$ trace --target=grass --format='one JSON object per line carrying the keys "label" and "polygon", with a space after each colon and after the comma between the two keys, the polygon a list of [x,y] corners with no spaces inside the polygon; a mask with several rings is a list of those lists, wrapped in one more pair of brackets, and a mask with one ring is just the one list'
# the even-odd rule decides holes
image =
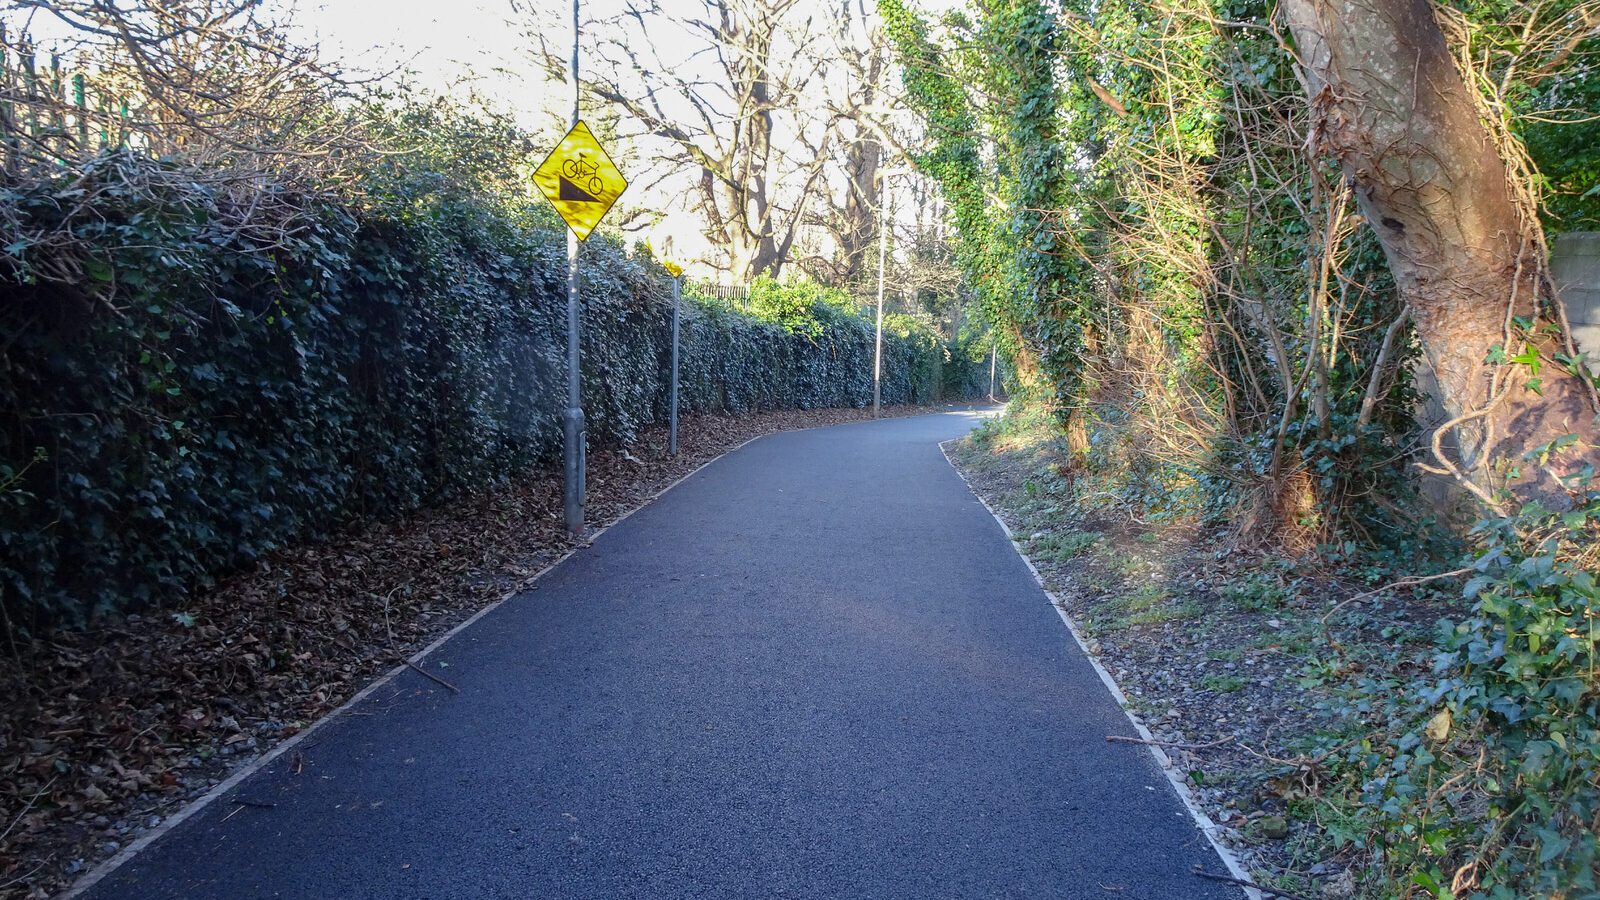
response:
{"label": "grass", "polygon": [[1080,556],[1099,542],[1101,538],[1098,534],[1070,531],[1064,531],[1045,534],[1028,541],[1025,549],[1030,556],[1040,559],[1057,563],[1065,563]]}
{"label": "grass", "polygon": [[1187,601],[1182,603],[1153,609],[1130,616],[1125,620],[1126,624],[1133,626],[1147,625],[1198,618],[1203,612],[1199,605],[1191,601]]}
{"label": "grass", "polygon": [[1168,589],[1153,583],[1147,583],[1129,593],[1103,604],[1101,609],[1111,620],[1108,624],[1113,628],[1136,627],[1195,618],[1202,614],[1200,606],[1192,601],[1171,603],[1172,595]]}
{"label": "grass", "polygon": [[1135,555],[1117,550],[1108,546],[1098,554],[1100,559],[1104,564],[1123,577],[1133,577],[1137,575],[1143,566],[1142,560]]}
{"label": "grass", "polygon": [[1292,623],[1281,629],[1275,630],[1265,630],[1250,642],[1253,649],[1275,649],[1287,655],[1302,658],[1310,658],[1321,644],[1319,623],[1314,620],[1308,622]]}
{"label": "grass", "polygon": [[1260,576],[1255,576],[1225,585],[1221,592],[1222,597],[1240,610],[1250,612],[1263,612],[1281,609],[1285,606],[1290,596],[1289,588]]}
{"label": "grass", "polygon": [[1243,678],[1232,675],[1207,675],[1200,680],[1200,687],[1219,693],[1231,693],[1239,691],[1245,686],[1246,682]]}

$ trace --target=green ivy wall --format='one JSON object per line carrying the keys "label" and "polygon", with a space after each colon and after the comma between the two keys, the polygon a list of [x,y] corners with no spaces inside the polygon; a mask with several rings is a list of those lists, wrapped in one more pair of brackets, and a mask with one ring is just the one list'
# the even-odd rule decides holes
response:
{"label": "green ivy wall", "polygon": [[[91,216],[60,197],[61,184],[6,192],[41,230],[66,229],[75,239],[69,250],[12,246],[0,262],[0,600],[9,627],[78,622],[171,600],[279,546],[440,501],[552,461],[559,452],[564,340],[564,236],[539,206],[490,209],[481,197],[459,196],[418,179],[398,180],[361,213],[333,203],[309,203],[292,236],[265,245],[224,224],[228,198],[190,187],[152,191],[125,169],[154,163],[110,158],[88,171],[84,185],[99,192]],[[831,315],[814,334],[691,300],[682,325],[683,408],[722,412],[868,405],[871,400],[872,328],[860,315]],[[667,418],[670,283],[660,266],[597,236],[584,249],[584,399],[593,444],[626,443],[641,427]],[[945,348],[931,336],[887,337],[885,403],[928,402],[940,394]],[[68,253],[85,277],[70,288],[37,275]]]}

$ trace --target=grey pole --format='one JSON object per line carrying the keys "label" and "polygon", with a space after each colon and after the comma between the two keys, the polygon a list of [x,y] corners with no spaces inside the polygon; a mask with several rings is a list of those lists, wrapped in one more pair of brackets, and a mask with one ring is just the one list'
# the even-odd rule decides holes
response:
{"label": "grey pole", "polygon": [[[579,537],[584,531],[585,474],[585,422],[581,402],[580,361],[580,309],[578,279],[579,242],[575,233],[569,229],[567,237],[568,272],[567,285],[567,406],[564,416],[564,483],[563,498],[565,526],[573,537]],[[571,65],[573,100],[570,127],[575,127],[579,120],[579,0],[572,0],[573,46]]]}
{"label": "grey pole", "polygon": [[669,455],[676,456],[677,448],[679,405],[679,345],[680,323],[681,275],[674,277],[672,284],[672,317],[671,356]]}
{"label": "grey pole", "polygon": [[882,334],[883,326],[887,239],[892,213],[892,207],[888,216],[884,215],[884,197],[887,179],[885,174],[880,173],[879,191],[880,245],[876,317],[874,367],[873,400],[874,418],[881,417]]}
{"label": "grey pole", "polygon": [[997,343],[991,334],[991,363],[990,380],[988,398],[991,402],[995,402],[996,372]]}

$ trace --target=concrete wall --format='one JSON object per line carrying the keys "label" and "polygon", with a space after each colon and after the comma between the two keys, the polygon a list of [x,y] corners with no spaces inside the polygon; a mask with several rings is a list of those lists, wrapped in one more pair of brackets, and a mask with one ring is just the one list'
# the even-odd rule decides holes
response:
{"label": "concrete wall", "polygon": [[1600,372],[1600,232],[1571,232],[1557,236],[1552,247],[1551,272],[1564,303],[1578,348],[1586,353],[1592,369]]}

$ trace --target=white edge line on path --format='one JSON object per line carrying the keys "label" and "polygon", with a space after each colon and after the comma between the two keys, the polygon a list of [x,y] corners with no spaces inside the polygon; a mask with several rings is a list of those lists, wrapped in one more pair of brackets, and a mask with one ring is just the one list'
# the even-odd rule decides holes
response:
{"label": "white edge line on path", "polygon": [[[971,493],[1000,526],[1012,548],[1023,561],[1078,646],[1142,740],[1152,742],[1157,739],[1134,715],[1128,707],[1128,698],[1097,656],[1091,652],[1078,627],[1069,614],[1063,600],[1048,587],[1042,575],[1021,548],[1010,526],[973,486],[959,466],[952,460],[946,446],[959,438],[939,443],[940,452]],[[1146,747],[1199,828],[1233,877],[1251,883],[1251,877],[1232,850],[1219,839],[1220,828],[1203,809],[1167,754],[1155,743],[1146,743]],[[1251,900],[1263,900],[1263,894],[1257,888],[1240,887]]]}
{"label": "white edge line on path", "polygon": [[580,550],[585,549],[606,532],[712,464],[760,439],[771,435],[831,426],[822,425],[756,435],[708,460],[655,493],[610,523],[593,531],[582,543],[568,550],[513,590],[487,605],[369,684],[342,704],[252,761],[243,765],[200,797],[187,803],[157,826],[130,843],[114,856],[97,865],[71,885],[60,897],[65,900],[80,896],[169,832],[324,727],[342,716],[374,692],[417,664],[458,634],[511,599],[529,591],[534,584]]}
{"label": "white edge line on path", "polygon": [[[274,746],[264,754],[241,766],[200,797],[188,802],[156,827],[145,832],[112,857],[96,865],[60,895],[61,900],[70,900],[80,896],[179,825],[333,721],[338,719],[373,693],[424,659],[459,633],[509,600],[530,590],[534,584],[580,550],[587,548],[602,535],[712,464],[764,437],[883,420],[879,419],[859,419],[849,422],[825,424],[763,433],[752,437],[718,454],[648,497],[637,506],[587,536],[584,543],[570,549],[523,582],[520,586],[485,606],[416,653],[367,685],[338,707],[326,713],[299,732]],[[889,418],[910,418],[919,415],[937,415],[969,411],[956,409],[959,403],[911,416],[895,416]]]}

